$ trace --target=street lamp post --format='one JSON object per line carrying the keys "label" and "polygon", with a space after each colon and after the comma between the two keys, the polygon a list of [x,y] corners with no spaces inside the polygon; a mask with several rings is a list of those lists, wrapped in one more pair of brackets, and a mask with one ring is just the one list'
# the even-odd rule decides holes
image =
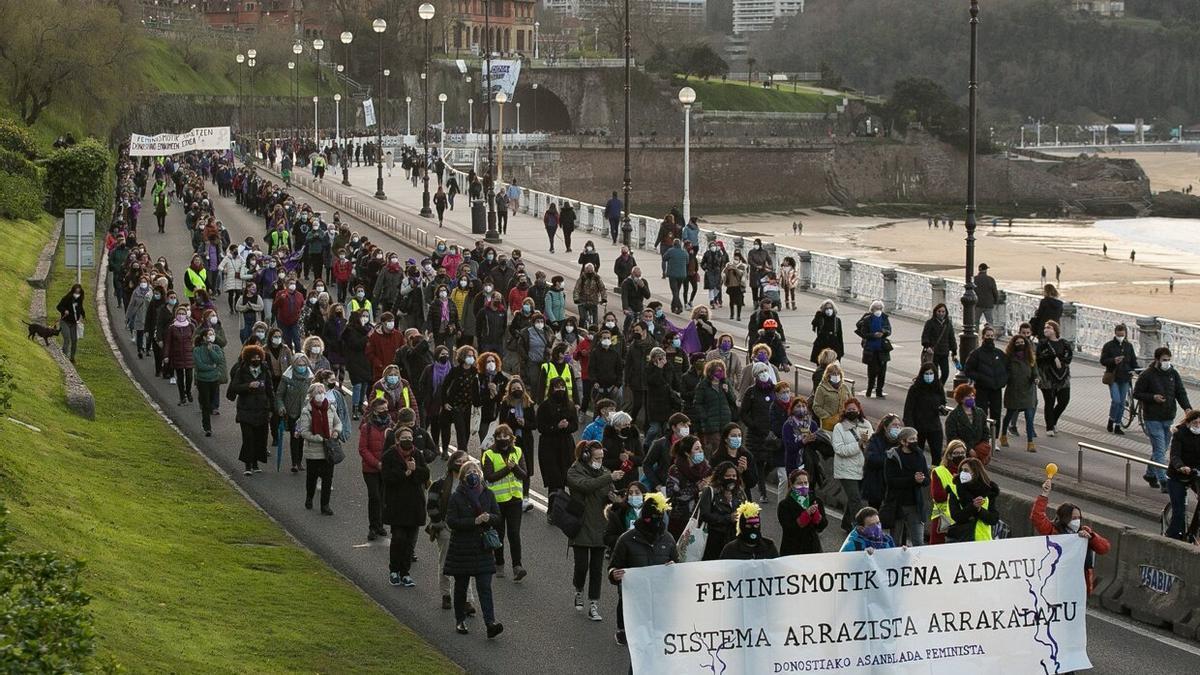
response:
{"label": "street lamp post", "polygon": [[256,60],[254,56],[257,50],[251,49],[248,53],[247,65],[250,69],[249,84],[251,90],[250,107],[249,105],[250,128],[251,134],[255,137],[254,156],[257,157],[257,151],[258,147],[257,138],[257,131],[255,127],[255,109],[253,92],[254,90],[254,82],[253,69],[256,64]]}
{"label": "street lamp post", "polygon": [[959,355],[965,361],[977,346],[977,328],[975,312],[977,301],[973,272],[975,267],[976,193],[976,161],[977,143],[976,134],[977,112],[977,36],[979,5],[977,0],[971,0],[970,11],[970,33],[968,138],[967,179],[966,232],[965,287],[961,301],[963,306],[963,327],[959,345]]}
{"label": "street lamp post", "polygon": [[[349,165],[350,153],[340,142],[340,103],[341,95],[339,93],[335,95],[335,101],[338,105],[338,114],[339,156],[339,162],[342,168],[342,184],[345,186],[350,186],[349,175]],[[350,53],[350,45],[353,40],[353,33],[349,31],[343,31],[339,37],[340,40],[345,47],[345,63],[349,63]],[[347,68],[342,64],[337,65],[337,72],[342,73]]]}
{"label": "street lamp post", "polygon": [[539,36],[540,22],[535,20],[534,25],[534,59],[539,59]]}
{"label": "street lamp post", "polygon": [[235,58],[236,62],[239,66],[237,69],[238,73],[238,127],[239,133],[242,129],[243,105],[243,85],[242,87],[243,72],[240,66],[245,62],[246,58],[244,54],[238,53]]}
{"label": "street lamp post", "polygon": [[372,28],[379,36],[379,57],[378,61],[380,86],[384,88],[383,97],[375,108],[377,133],[377,146],[376,150],[377,168],[377,190],[374,197],[382,201],[386,199],[383,178],[383,153],[382,140],[383,120],[382,113],[386,105],[385,101],[387,97],[386,88],[390,73],[390,69],[383,69],[383,36],[387,28],[387,23],[383,18],[373,20]]}
{"label": "street lamp post", "polygon": [[537,99],[538,101],[537,91],[540,86],[536,82],[531,85],[533,92],[533,124],[532,129],[535,130],[538,128],[537,111]]}
{"label": "street lamp post", "polygon": [[474,101],[473,98],[469,98],[468,101],[469,111],[469,115],[468,136],[473,136],[473,105]]}
{"label": "street lamp post", "polygon": [[[314,98],[314,104],[318,104],[321,91],[321,83],[323,78],[323,74],[321,68],[321,52],[325,45],[322,39],[318,38],[313,40],[313,48],[317,56],[317,77],[316,90]],[[316,149],[319,154],[321,150],[319,139],[319,128],[316,135]]]}
{"label": "street lamp post", "polygon": [[333,97],[335,104],[335,144],[340,147],[340,102],[342,99],[341,93],[335,93]]}
{"label": "street lamp post", "polygon": [[515,102],[516,116],[516,131],[515,131],[518,143],[520,139],[520,114],[521,102]]}
{"label": "street lamp post", "polygon": [[445,105],[448,99],[447,95],[444,93],[440,93],[438,98],[440,105],[440,118],[441,132],[444,146],[444,141],[446,132],[445,119]]}
{"label": "street lamp post", "polygon": [[429,177],[428,118],[428,74],[431,57],[431,49],[430,36],[431,22],[435,15],[435,7],[429,3],[424,3],[419,6],[418,14],[425,24],[425,54],[424,71],[422,75],[422,85],[424,116],[423,128],[424,154],[422,161],[423,189],[420,215],[427,218],[432,217],[432,211],[430,207]]}
{"label": "street lamp post", "polygon": [[318,153],[320,151],[319,140],[319,97],[314,95],[312,99],[314,107],[314,144],[316,145]]}
{"label": "street lamp post", "polygon": [[[293,96],[293,122],[290,135],[289,148],[295,143],[297,124],[298,126],[295,104],[295,96]],[[295,87],[295,79],[296,63],[293,61],[288,61],[288,70],[293,72],[293,81],[291,85],[294,92]]]}
{"label": "street lamp post", "polygon": [[495,202],[495,184],[498,179],[496,170],[493,160],[492,124],[491,105],[493,96],[491,58],[492,49],[490,25],[490,0],[484,0],[485,30],[485,79],[486,93],[483,99],[486,103],[486,128],[488,148],[488,161],[486,177],[484,184],[484,197],[486,205],[486,222],[485,241],[498,244],[501,240],[496,225]]}
{"label": "street lamp post", "polygon": [[690,109],[696,98],[696,92],[690,87],[684,87],[679,91],[678,98],[683,105],[685,121],[684,154],[684,172],[682,213],[685,227],[690,221]]}
{"label": "street lamp post", "polygon": [[622,241],[625,246],[632,247],[631,242],[632,226],[630,220],[631,173],[630,168],[630,132],[631,50],[630,8],[630,0],[624,0],[624,33],[623,37],[624,57],[624,83],[623,87],[624,105],[624,159],[623,192],[624,199],[621,230],[622,234]]}
{"label": "street lamp post", "polygon": [[411,135],[411,96],[405,96],[406,108],[406,136]]}
{"label": "street lamp post", "polygon": [[[303,52],[303,45],[299,42],[295,42],[292,47],[292,51],[296,59],[294,88],[295,86],[295,93],[293,99],[293,129],[294,139],[293,144],[298,146],[300,137],[299,126],[300,122],[299,109],[299,103],[300,87],[299,83],[300,67],[299,58]],[[297,157],[299,153],[298,147],[294,149]]]}
{"label": "street lamp post", "polygon": [[494,178],[494,182],[500,182],[503,165],[503,137],[504,129],[503,124],[504,104],[508,101],[507,96],[502,90],[495,95],[495,100],[498,105],[499,123],[497,135],[497,165]]}

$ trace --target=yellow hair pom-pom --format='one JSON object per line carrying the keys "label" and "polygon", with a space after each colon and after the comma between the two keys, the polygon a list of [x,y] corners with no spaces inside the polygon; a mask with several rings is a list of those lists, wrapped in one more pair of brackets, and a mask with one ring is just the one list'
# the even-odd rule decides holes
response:
{"label": "yellow hair pom-pom", "polygon": [[740,527],[743,518],[752,518],[760,516],[761,512],[761,506],[757,503],[753,501],[745,501],[735,511],[738,518],[735,528],[735,533],[740,534]]}
{"label": "yellow hair pom-pom", "polygon": [[660,492],[654,492],[644,495],[644,504],[653,504],[659,513],[665,514],[671,510],[671,505],[667,498]]}

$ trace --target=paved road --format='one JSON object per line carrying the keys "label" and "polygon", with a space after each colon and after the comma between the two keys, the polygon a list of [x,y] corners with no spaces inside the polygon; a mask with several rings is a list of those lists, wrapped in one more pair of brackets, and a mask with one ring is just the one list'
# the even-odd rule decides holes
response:
{"label": "paved road", "polygon": [[[1039,423],[1038,453],[1025,453],[1024,438],[1012,439],[1012,447],[1001,452],[993,467],[1027,483],[1022,489],[1031,495],[1036,492],[1035,481],[1048,461],[1057,463],[1061,469],[1060,489],[1071,489],[1077,473],[1077,443],[1086,441],[1148,458],[1149,441],[1137,430],[1122,438],[1103,432],[1103,421],[1107,419],[1108,392],[1100,386],[1101,368],[1078,360],[1073,367],[1073,398],[1054,438],[1048,438]],[[1124,489],[1124,462],[1092,452],[1085,457],[1085,484],[1091,489],[1073,497],[1093,514],[1109,517],[1124,524],[1157,531],[1159,525],[1149,514],[1159,512],[1167,499],[1140,480],[1141,468],[1134,466],[1131,497],[1113,501]],[[343,187],[338,180],[326,180],[325,187],[357,199],[440,237],[471,246],[478,236],[470,234],[470,215],[462,198],[456,211],[446,211],[444,227],[419,215],[421,189],[406,182],[400,169],[384,183],[389,199],[383,203],[374,199],[375,173],[373,166],[350,169],[351,188]],[[915,376],[920,347],[921,321],[893,316],[895,354],[889,368],[888,401],[864,399],[866,413],[875,420],[887,412],[902,412],[906,388]],[[531,268],[561,274],[571,283],[578,275],[577,253],[565,254],[560,234],[556,254],[550,254],[541,219],[520,213],[511,217],[502,248],[519,248]],[[797,293],[798,310],[782,311],[792,363],[807,365],[812,339],[808,327],[812,314],[824,297],[809,293]],[[577,230],[574,239],[575,251],[581,251],[584,241],[593,241],[601,258],[601,274],[612,280],[611,264],[620,251],[605,238]],[[649,251],[636,251],[654,296],[669,306],[667,281],[659,278],[657,255]],[[865,368],[854,355],[858,353],[850,334],[844,366],[860,390],[866,381]],[[718,329],[728,331],[741,343],[746,332],[745,323],[730,321],[724,309],[711,314]],[[857,310],[843,306],[844,329],[852,332]],[[620,297],[610,292],[609,308],[619,311]],[[807,373],[801,373],[801,390],[808,392]],[[702,288],[697,295],[698,302],[708,297]]]}
{"label": "paved road", "polygon": [[[347,461],[338,468],[334,481],[333,517],[323,517],[303,509],[303,477],[268,470],[252,477],[242,477],[236,457],[239,440],[231,403],[224,401],[225,413],[214,420],[214,437],[203,437],[196,405],[178,407],[175,386],[154,377],[150,359],[137,360],[132,338],[116,320],[120,351],[133,373],[170,418],[245,491],[293,535],[412,628],[472,673],[526,672],[533,663],[556,670],[603,673],[626,672],[628,657],[611,639],[615,623],[615,592],[605,584],[602,602],[603,623],[593,624],[572,609],[571,562],[564,538],[536,512],[527,515],[523,534],[529,578],[519,586],[506,579],[495,581],[498,618],[506,624],[505,636],[493,643],[485,643],[478,620],[470,637],[455,635],[451,613],[440,609],[434,566],[436,548],[426,540],[420,541],[414,575],[419,585],[413,589],[394,588],[387,584],[387,542],[366,542],[365,489],[359,474],[357,453],[349,453]],[[1116,619],[1093,619],[1089,625],[1093,657],[1101,673],[1129,673],[1131,662],[1161,672],[1180,672],[1200,654],[1200,650]],[[178,207],[169,215],[167,234],[144,233],[151,255],[167,255],[175,269],[182,269],[190,255],[188,237]],[[229,200],[217,197],[214,205],[235,241],[249,234],[262,235],[262,223]],[[840,544],[840,536],[831,530],[824,539],[830,550]],[[768,518],[767,535],[778,538],[778,525]],[[230,326],[236,325],[222,305],[221,318]],[[226,350],[230,363],[235,357],[235,346]],[[109,313],[118,312],[109,296]],[[444,470],[440,464],[432,469],[436,475]]]}

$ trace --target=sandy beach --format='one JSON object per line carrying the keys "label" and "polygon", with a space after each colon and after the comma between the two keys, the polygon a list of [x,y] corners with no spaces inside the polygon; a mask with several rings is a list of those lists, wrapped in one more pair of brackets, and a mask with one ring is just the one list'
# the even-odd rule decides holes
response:
{"label": "sandy beach", "polygon": [[[986,262],[1002,287],[1040,294],[1040,269],[1044,266],[1052,283],[1057,265],[1062,271],[1061,289],[1064,299],[1090,305],[1190,322],[1200,321],[1200,254],[1183,250],[1182,246],[1155,245],[1148,236],[1132,242],[1125,230],[1144,228],[1138,221],[1110,221],[1098,224],[1091,221],[1016,220],[1011,230],[1004,220],[994,229],[987,214],[982,214],[976,233],[976,262]],[[954,230],[928,228],[926,218],[904,220],[830,215],[806,211],[714,216],[703,221],[704,226],[748,237],[758,236],[783,244],[945,276],[961,276],[965,257],[962,218],[957,219]],[[1190,221],[1191,226],[1167,220],[1155,227],[1186,228],[1200,237],[1200,224]],[[803,222],[803,235],[793,235],[792,222]],[[1174,294],[1168,291],[1168,280],[1175,277]],[[1135,263],[1129,262],[1130,249],[1137,251]],[[1107,243],[1107,258],[1102,252]]]}

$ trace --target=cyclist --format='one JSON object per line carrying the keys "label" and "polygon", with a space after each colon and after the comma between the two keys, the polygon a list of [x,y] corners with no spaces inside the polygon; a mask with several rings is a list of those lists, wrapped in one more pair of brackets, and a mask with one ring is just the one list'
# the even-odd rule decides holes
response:
{"label": "cyclist", "polygon": [[1187,489],[1196,485],[1197,473],[1200,469],[1200,410],[1193,410],[1186,414],[1182,423],[1176,427],[1170,448],[1170,456],[1167,472],[1167,491],[1170,496],[1171,508],[1171,517],[1166,534],[1170,538],[1183,540],[1185,536]]}
{"label": "cyclist", "polygon": [[1134,348],[1127,340],[1127,329],[1124,323],[1117,323],[1114,329],[1114,338],[1102,347],[1100,362],[1105,368],[1103,379],[1109,388],[1110,402],[1109,416],[1107,430],[1118,435],[1124,434],[1121,424],[1125,406],[1132,386],[1133,373],[1139,368]]}
{"label": "cyclist", "polygon": [[1086,589],[1089,595],[1094,591],[1094,571],[1096,555],[1106,555],[1111,547],[1110,542],[1090,527],[1082,524],[1082,511],[1076,506],[1068,502],[1061,503],[1055,511],[1055,517],[1053,521],[1047,516],[1048,499],[1052,489],[1052,479],[1043,482],[1041,493],[1036,499],[1031,511],[1030,519],[1034,529],[1038,534],[1047,536],[1057,534],[1075,533],[1088,540],[1088,550],[1084,560]]}
{"label": "cyclist", "polygon": [[[1178,373],[1172,369],[1171,353],[1168,347],[1160,347],[1154,351],[1154,363],[1140,375],[1134,389],[1134,397],[1142,404],[1145,430],[1150,439],[1152,447],[1151,461],[1165,464],[1172,426],[1177,412],[1177,405],[1187,413],[1191,413],[1191,406],[1182,381]],[[1152,487],[1160,488],[1163,493],[1167,493],[1166,470],[1148,465],[1143,479]]]}

